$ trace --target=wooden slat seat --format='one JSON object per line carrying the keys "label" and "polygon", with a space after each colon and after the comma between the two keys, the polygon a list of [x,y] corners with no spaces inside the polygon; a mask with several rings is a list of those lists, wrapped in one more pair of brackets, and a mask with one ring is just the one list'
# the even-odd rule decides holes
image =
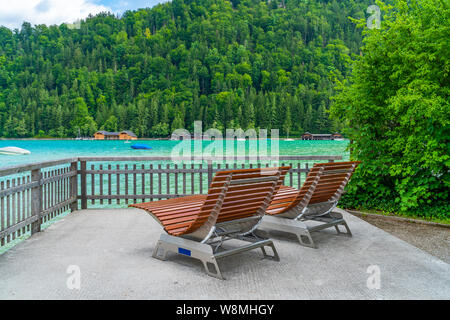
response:
{"label": "wooden slat seat", "polygon": [[193,222],[199,213],[202,206],[206,198],[206,195],[192,195],[194,196],[189,196],[158,201],[134,204],[130,206],[151,212],[157,218],[156,220],[163,226],[167,233],[177,236],[182,234],[186,231],[189,224],[188,222]]}
{"label": "wooden slat seat", "polygon": [[[300,189],[282,186],[274,196],[266,211],[267,215],[279,218],[286,218],[297,221],[302,221],[311,220],[323,222],[322,228],[334,225],[339,233],[338,224],[344,225],[350,235],[348,226],[341,216],[337,214],[331,215],[332,210],[335,208],[341,196],[355,169],[360,162],[356,161],[347,161],[349,162],[326,163],[314,164],[308,174],[304,183]],[[278,229],[282,231],[299,229],[299,232],[309,237],[309,243],[313,245],[310,235],[304,224],[293,222],[290,227],[286,227],[287,221],[278,221],[269,217],[263,219],[262,227],[269,227],[272,229]],[[301,239],[299,234],[299,240],[303,244]]]}
{"label": "wooden slat seat", "polygon": [[274,195],[273,199],[266,212],[268,214],[274,215],[286,210],[286,208],[294,203],[298,196],[299,190],[291,187],[285,186],[281,186],[278,192]]}

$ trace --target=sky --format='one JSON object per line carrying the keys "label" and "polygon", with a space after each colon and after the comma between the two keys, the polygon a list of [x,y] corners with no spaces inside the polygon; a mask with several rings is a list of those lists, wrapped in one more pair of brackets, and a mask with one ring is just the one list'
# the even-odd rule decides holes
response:
{"label": "sky", "polygon": [[25,20],[33,25],[42,24],[48,25],[66,23],[72,23],[77,20],[86,18],[90,14],[94,15],[100,12],[107,11],[117,14],[120,14],[127,10],[133,10],[147,7],[151,7],[161,2],[165,2],[165,0],[0,0],[0,26],[5,26],[11,29],[20,28]]}

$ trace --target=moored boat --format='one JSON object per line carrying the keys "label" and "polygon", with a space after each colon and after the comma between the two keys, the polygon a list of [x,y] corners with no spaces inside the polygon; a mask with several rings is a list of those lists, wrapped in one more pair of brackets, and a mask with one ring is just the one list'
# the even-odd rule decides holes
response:
{"label": "moored boat", "polygon": [[135,145],[131,145],[132,150],[133,149],[137,149],[150,150],[152,149],[152,147],[145,144],[133,144]]}
{"label": "moored boat", "polygon": [[3,147],[5,148],[0,148],[0,154],[7,155],[23,155],[30,154],[32,153],[28,150],[16,147]]}

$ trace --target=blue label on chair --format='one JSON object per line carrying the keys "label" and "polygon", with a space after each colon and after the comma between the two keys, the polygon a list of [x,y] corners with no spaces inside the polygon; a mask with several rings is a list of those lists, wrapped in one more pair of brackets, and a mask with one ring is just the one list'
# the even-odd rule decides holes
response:
{"label": "blue label on chair", "polygon": [[191,256],[191,251],[183,248],[178,248],[178,253],[189,256]]}

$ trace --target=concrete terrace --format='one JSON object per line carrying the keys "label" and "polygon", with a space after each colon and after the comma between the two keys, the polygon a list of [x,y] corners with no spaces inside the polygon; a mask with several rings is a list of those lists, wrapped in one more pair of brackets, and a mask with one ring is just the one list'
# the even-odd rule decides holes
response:
{"label": "concrete terrace", "polygon": [[[166,262],[152,258],[152,252],[162,230],[158,223],[145,213],[137,209],[91,210],[78,211],[69,215],[0,256],[0,299],[7,299],[450,299],[450,265],[375,227],[343,211],[354,237],[336,236],[331,228],[314,234],[319,248],[313,249],[300,246],[293,237],[271,232],[282,261],[262,260],[261,250],[255,250],[232,256],[219,261],[220,268],[227,280],[223,281],[207,276],[201,263],[194,259],[172,254]],[[79,265],[81,273],[81,290],[68,289],[66,283],[69,276],[67,269],[69,265]],[[372,265],[380,266],[381,289],[368,289],[367,280],[370,275],[366,269]]]}

